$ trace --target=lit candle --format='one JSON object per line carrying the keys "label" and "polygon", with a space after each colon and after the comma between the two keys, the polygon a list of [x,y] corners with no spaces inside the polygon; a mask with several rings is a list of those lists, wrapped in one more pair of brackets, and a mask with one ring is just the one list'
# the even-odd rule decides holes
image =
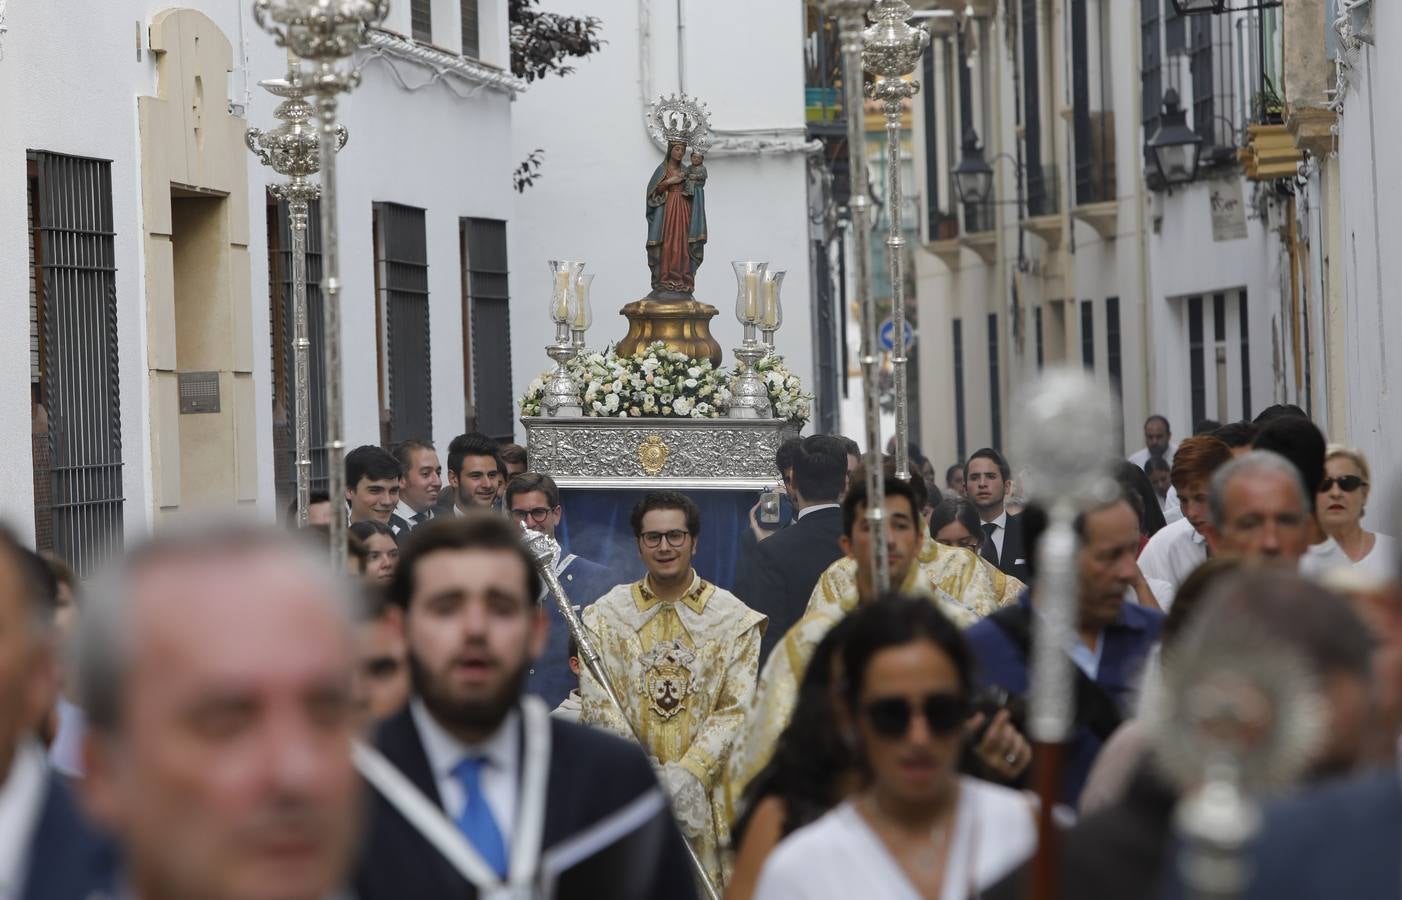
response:
{"label": "lit candle", "polygon": [[778,323],[778,294],[776,282],[771,279],[766,279],[764,286],[764,299],[762,325],[766,328],[776,328]]}
{"label": "lit candle", "polygon": [[746,295],[746,303],[745,312],[747,321],[753,322],[758,318],[759,288],[760,273],[756,271],[749,271],[745,273]]}
{"label": "lit candle", "polygon": [[556,303],[554,311],[554,317],[557,322],[568,321],[568,297],[569,275],[568,271],[561,271],[556,273],[556,282],[555,291]]}

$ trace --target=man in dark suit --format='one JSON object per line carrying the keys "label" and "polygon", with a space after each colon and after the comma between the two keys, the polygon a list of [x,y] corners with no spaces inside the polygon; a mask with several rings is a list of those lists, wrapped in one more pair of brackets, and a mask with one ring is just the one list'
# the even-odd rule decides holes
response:
{"label": "man in dark suit", "polygon": [[967,495],[977,510],[983,523],[984,539],[981,554],[985,559],[1005,573],[1029,584],[1030,574],[1027,558],[1028,549],[1025,545],[1021,516],[1007,513],[1005,504],[1011,475],[1008,463],[998,451],[991,448],[982,448],[971,455],[965,466],[965,479]]}
{"label": "man in dark suit", "polygon": [[116,861],[110,845],[80,815],[70,791],[59,774],[51,768],[33,729],[53,703],[53,660],[50,652],[56,591],[55,581],[40,557],[18,546],[10,534],[0,529],[0,841],[10,852],[0,852],[0,897],[22,900],[59,900],[100,895],[111,888]]}
{"label": "man in dark suit", "polygon": [[[547,894],[565,900],[608,897],[612,900],[692,898],[695,890],[684,846],[663,793],[641,749],[601,732],[549,718],[538,698],[520,696],[530,658],[543,650],[549,625],[539,604],[541,577],[523,548],[517,528],[503,518],[480,512],[438,520],[414,532],[388,591],[389,601],[402,607],[414,688],[409,706],[381,726],[374,740],[377,750],[427,804],[417,810],[405,798],[407,787],[375,779],[369,825],[353,887],[359,900],[479,898],[502,883],[544,885]],[[529,870],[523,862],[538,845],[540,861]]]}
{"label": "man in dark suit", "polygon": [[757,544],[747,566],[737,577],[736,594],[748,606],[770,617],[761,644],[761,667],[771,650],[803,615],[814,587],[825,569],[841,556],[842,515],[839,503],[847,484],[847,451],[841,440],[831,435],[813,435],[801,441],[794,455],[791,491],[798,509],[797,521]]}
{"label": "man in dark suit", "polygon": [[[529,667],[526,691],[542,698],[551,709],[557,707],[579,682],[568,666],[570,630],[554,598],[543,588],[540,599],[549,621],[549,633],[544,651]],[[525,472],[513,477],[506,487],[505,502],[514,522],[554,538],[562,517],[559,489],[551,477],[539,473]],[[621,581],[606,567],[562,549],[552,563],[568,598],[578,613]]]}

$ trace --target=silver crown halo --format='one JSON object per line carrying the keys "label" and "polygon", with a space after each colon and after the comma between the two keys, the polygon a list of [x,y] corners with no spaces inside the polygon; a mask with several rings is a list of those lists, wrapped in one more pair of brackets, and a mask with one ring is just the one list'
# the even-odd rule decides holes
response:
{"label": "silver crown halo", "polygon": [[709,148],[710,136],[709,113],[705,104],[684,94],[680,95],[674,94],[657,98],[650,104],[648,112],[648,129],[653,138],[668,144],[678,142],[691,146],[703,145]]}

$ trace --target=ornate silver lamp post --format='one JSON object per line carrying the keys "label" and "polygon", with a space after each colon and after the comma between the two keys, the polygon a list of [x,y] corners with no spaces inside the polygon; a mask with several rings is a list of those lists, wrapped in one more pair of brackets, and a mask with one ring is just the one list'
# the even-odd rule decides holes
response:
{"label": "ornate silver lamp post", "polygon": [[583,403],[580,387],[568,369],[568,362],[579,354],[582,344],[583,331],[579,330],[579,345],[572,340],[571,331],[579,316],[578,286],[585,262],[573,260],[550,260],[548,264],[552,275],[552,292],[550,314],[556,326],[555,341],[545,347],[547,354],[557,365],[545,385],[542,401],[542,410],[547,417],[583,416]]}
{"label": "ornate silver lamp post", "polygon": [[[345,446],[340,362],[341,349],[339,257],[335,154],[344,140],[336,123],[337,96],[352,89],[358,81],[356,73],[339,65],[364,41],[368,29],[382,22],[389,10],[389,0],[254,0],[253,15],[256,23],[275,37],[278,45],[313,64],[310,87],[317,100],[320,166],[322,177],[323,301],[324,307],[328,490],[333,506],[344,503],[344,462]],[[346,553],[346,515],[333,513],[330,524],[330,549],[333,568],[342,569]]]}
{"label": "ornate silver lamp post", "polygon": [[[319,171],[318,133],[311,123],[312,107],[305,99],[310,92],[299,61],[291,56],[286,78],[264,80],[259,84],[271,94],[283,98],[273,115],[283,123],[268,132],[253,127],[246,131],[246,144],[265,166],[288,178],[287,182],[269,186],[273,195],[288,203],[291,238],[291,264],[293,287],[294,401],[293,406],[297,525],[300,529],[307,524],[310,487],[310,398],[309,349],[306,268],[306,235],[309,202],[319,197],[320,187],[307,179]],[[347,136],[346,128],[339,126],[337,150],[344,146]]]}
{"label": "ornate silver lamp post", "polygon": [[742,346],[733,350],[737,360],[736,373],[731,390],[732,397],[728,413],[728,418],[741,419],[768,418],[771,413],[767,390],[754,365],[767,355],[767,350],[756,338],[756,326],[762,321],[767,263],[754,261],[732,261],[737,280],[736,318],[744,327]]}
{"label": "ornate silver lamp post", "polygon": [[865,471],[868,501],[865,514],[870,528],[875,588],[879,593],[888,589],[890,581],[885,518],[881,437],[880,433],[878,327],[877,313],[869,287],[870,229],[867,162],[865,155],[862,61],[863,30],[871,0],[822,0],[822,11],[838,20],[842,60],[843,108],[846,119],[851,190],[849,204],[853,241],[852,265],[855,295],[861,311],[861,338],[859,356],[864,385],[864,416],[866,447]]}
{"label": "ornate silver lamp post", "polygon": [[907,24],[914,11],[904,0],[878,0],[873,11],[875,21],[864,33],[863,61],[867,69],[881,78],[870,86],[869,95],[883,103],[888,153],[888,188],[887,205],[889,229],[886,241],[892,296],[892,315],[894,336],[892,361],[895,396],[895,475],[904,480],[910,479],[907,379],[907,361],[905,345],[906,311],[903,279],[905,242],[902,226],[901,156],[900,149],[901,114],[904,102],[919,92],[919,82],[909,78],[929,41],[928,31]]}

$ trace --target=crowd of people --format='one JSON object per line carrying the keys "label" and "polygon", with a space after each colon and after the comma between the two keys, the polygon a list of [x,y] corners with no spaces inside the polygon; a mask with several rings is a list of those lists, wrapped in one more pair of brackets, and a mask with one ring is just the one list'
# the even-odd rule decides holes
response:
{"label": "crowd of people", "polygon": [[[881,472],[890,590],[877,584],[862,454],[845,436],[816,435],[783,443],[775,457],[779,515],[756,502],[733,553],[736,576],[728,590],[696,571],[697,546],[717,530],[688,494],[660,489],[641,495],[628,520],[643,578],[569,552],[560,487],[517,446],[467,432],[439,451],[425,440],[346,453],[344,498],[312,494],[306,530],[236,524],[193,525],[131,549],[112,572],[90,584],[0,532],[0,900],[64,898],[692,898],[714,891],[728,900],[1020,897],[1032,878],[1057,878],[1060,896],[1134,898],[1192,894],[1179,870],[1174,810],[1202,781],[1184,763],[1183,685],[1211,653],[1249,655],[1258,640],[1304,669],[1315,719],[1288,777],[1242,779],[1264,813],[1246,856],[1242,897],[1394,897],[1402,880],[1402,791],[1397,762],[1402,715],[1402,597],[1397,543],[1362,526],[1371,483],[1367,459],[1330,443],[1299,408],[1275,406],[1246,423],[1208,424],[1179,442],[1162,415],[1144,423],[1145,447],[1105,473],[1109,488],[1076,517],[1074,625],[1065,645],[1074,720],[1059,749],[1033,742],[1029,721],[1040,610],[1038,545],[1049,521],[1000,451],[982,447],[943,473],[912,446],[910,478]],[[1051,853],[1030,788],[1036,772],[1053,779],[1054,865],[1031,865],[1036,852]],[[348,522],[347,573],[324,566],[332,516]],[[541,563],[524,548],[522,527],[559,539],[553,559]]]}

